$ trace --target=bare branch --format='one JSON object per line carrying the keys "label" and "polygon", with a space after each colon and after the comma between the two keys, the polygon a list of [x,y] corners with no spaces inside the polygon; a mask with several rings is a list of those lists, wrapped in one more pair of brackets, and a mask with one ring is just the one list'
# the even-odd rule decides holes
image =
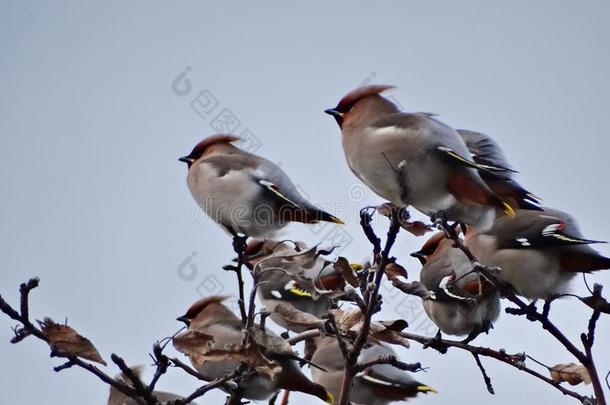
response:
{"label": "bare branch", "polygon": [[486,371],[482,363],[478,354],[476,353],[472,353],[472,354],[475,359],[477,365],[483,377],[487,389],[490,394],[494,395],[495,393],[490,377],[488,376]]}
{"label": "bare branch", "polygon": [[359,364],[355,368],[356,372],[360,372],[366,369],[375,365],[382,365],[380,364],[390,365],[401,370],[413,372],[423,371],[424,370],[421,366],[421,363],[414,363],[410,364],[399,361],[395,356],[391,355],[387,356],[381,356],[374,360]]}
{"label": "bare branch", "polygon": [[373,314],[379,310],[380,301],[379,298],[379,290],[386,266],[389,262],[390,256],[390,251],[395,241],[400,228],[400,209],[393,210],[390,220],[391,221],[384,248],[381,252],[381,258],[377,257],[380,250],[380,240],[375,234],[371,226],[371,216],[365,209],[361,211],[361,224],[365,234],[373,246],[375,256],[375,262],[377,266],[372,284],[367,284],[364,294],[364,298],[367,308],[364,317],[362,326],[348,354],[345,358],[345,368],[339,400],[339,405],[347,405],[349,398],[349,392],[351,388],[351,382],[356,372],[355,368],[362,349],[368,338]]}

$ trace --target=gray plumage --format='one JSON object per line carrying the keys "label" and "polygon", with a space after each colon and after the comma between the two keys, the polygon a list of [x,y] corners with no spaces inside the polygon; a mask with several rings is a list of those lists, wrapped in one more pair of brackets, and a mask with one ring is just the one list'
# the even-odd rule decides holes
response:
{"label": "gray plumage", "polygon": [[480,170],[479,173],[481,177],[492,191],[506,201],[510,201],[512,206],[527,209],[540,210],[540,202],[538,197],[521,186],[515,179],[515,171],[509,163],[497,142],[488,135],[478,132],[467,130],[456,130],[465,143],[472,156],[473,160],[478,164],[484,167],[489,166],[504,169],[499,172],[491,170]]}
{"label": "gray plumage", "polygon": [[[432,388],[415,380],[410,373],[388,365],[375,365],[365,370],[354,377],[350,397],[350,403],[365,405],[384,405],[394,401],[402,401],[415,396],[419,393],[436,392]],[[323,386],[334,395],[336,404],[339,398],[344,370],[344,359],[335,337],[327,337],[316,340],[317,349],[312,358],[313,362],[323,367],[326,371],[311,368],[313,380]],[[388,346],[381,344],[374,344],[364,348],[358,360],[359,363],[375,360],[381,356],[395,356],[395,352]]]}
{"label": "gray plumage", "polygon": [[[110,389],[107,405],[138,405],[137,401],[124,394],[115,388],[111,386]],[[160,391],[154,391],[153,394],[160,402],[164,402],[177,399],[183,399],[184,397],[176,394]],[[122,374],[116,377],[118,380],[131,386],[131,381]],[[139,378],[141,375],[142,367],[133,367],[132,370]],[[197,405],[197,402],[192,402],[193,405]]]}
{"label": "gray plumage", "polygon": [[194,148],[191,154],[180,159],[189,165],[187,184],[195,200],[207,215],[222,226],[232,234],[239,233],[254,237],[264,237],[271,236],[291,221],[309,223],[320,221],[327,221],[341,223],[338,219],[312,205],[301,195],[292,181],[277,165],[266,159],[241,150],[230,143],[240,138],[224,135],[217,135],[205,139]]}
{"label": "gray plumage", "polygon": [[456,131],[428,114],[420,113],[403,113],[391,102],[378,94],[389,86],[369,86],[348,94],[331,113],[336,115],[342,131],[342,144],[348,164],[353,173],[376,193],[398,206],[410,205],[429,216],[442,212],[451,218],[471,225],[489,227],[495,215],[494,206],[511,212],[509,208],[489,189],[476,170],[478,166],[471,158],[465,143]]}
{"label": "gray plumage", "polygon": [[[445,238],[443,234],[436,234],[424,245],[425,253],[425,262],[420,273],[420,280],[427,289],[435,293],[434,298],[424,299],[423,304],[424,309],[427,314],[443,333],[460,336],[487,330],[498,317],[500,312],[500,303],[499,296],[495,288],[488,282],[472,271],[472,265],[464,253],[459,249],[453,247],[453,241]],[[456,284],[457,290],[447,293],[445,284],[449,281]]]}
{"label": "gray plumage", "polygon": [[[345,284],[341,273],[334,269],[333,264],[315,248],[310,249],[299,243],[297,248],[273,241],[266,241],[264,246],[269,246],[273,249],[260,248],[266,252],[256,256],[251,262],[258,277],[258,296],[266,310],[273,311],[279,305],[288,304],[298,310],[321,318],[334,304],[334,298],[342,295]],[[275,312],[271,312],[270,318],[276,323],[285,328],[294,332],[299,333],[307,329],[306,327],[285,322],[284,318]]]}
{"label": "gray plumage", "polygon": [[575,221],[569,214],[545,207],[543,211],[517,210],[515,219],[498,218],[490,230],[485,231],[469,230],[465,243],[484,265],[501,267],[498,279],[512,285],[518,294],[531,299],[547,299],[553,295],[568,292],[568,282],[579,272],[587,272],[610,268],[610,260],[593,249],[589,245],[600,241],[585,239]]}

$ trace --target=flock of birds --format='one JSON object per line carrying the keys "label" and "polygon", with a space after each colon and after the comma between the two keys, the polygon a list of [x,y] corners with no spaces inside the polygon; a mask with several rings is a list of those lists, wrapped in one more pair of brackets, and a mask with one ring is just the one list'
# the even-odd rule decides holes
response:
{"label": "flock of birds", "polygon": [[[572,217],[562,211],[540,206],[538,198],[515,181],[513,170],[495,141],[481,133],[451,128],[428,113],[405,113],[381,94],[393,86],[369,85],[354,90],[341,99],[336,107],[324,111],[334,117],[341,131],[346,160],[353,173],[374,192],[398,208],[410,206],[433,219],[463,224],[463,242],[484,266],[499,268],[497,279],[511,286],[515,293],[532,300],[547,299],[566,292],[570,280],[577,274],[610,268],[610,259],[597,252],[589,245],[600,242],[584,238]],[[190,154],[180,159],[188,165],[188,186],[194,198],[207,215],[233,236],[244,235],[252,238],[246,249],[246,256],[252,269],[262,261],[280,257],[276,265],[285,271],[261,274],[259,297],[266,308],[272,310],[280,304],[290,304],[300,311],[320,317],[336,304],[336,296],[316,294],[300,282],[304,276],[310,277],[314,289],[342,291],[346,285],[340,273],[324,267],[300,268],[298,261],[285,259],[297,256],[302,249],[270,240],[275,233],[290,222],[314,223],[320,221],[343,223],[338,218],[314,206],[302,196],[288,176],[271,161],[240,149],[232,144],[240,138],[222,134],[208,137],[196,145]],[[443,232],[433,235],[414,256],[422,262],[420,281],[432,294],[432,298],[423,300],[424,310],[443,333],[459,336],[472,336],[488,329],[500,314],[500,297],[494,285],[475,271],[469,258]],[[290,355],[277,353],[273,359],[283,368],[280,376],[274,379],[255,373],[239,381],[240,394],[246,399],[263,400],[283,389],[311,394],[329,403],[338,399],[344,368],[344,360],[336,338],[317,337],[312,359],[312,380],[306,377]],[[379,363],[364,370],[354,378],[350,399],[355,404],[380,405],[435,391],[430,387],[417,381],[407,372]],[[240,344],[243,336],[241,320],[223,304],[222,297],[207,297],[198,301],[180,318],[188,327],[214,337],[214,348]],[[240,367],[237,360],[208,361],[197,370],[211,379],[227,375]],[[366,345],[358,362],[365,362],[395,352],[388,346],[377,342]],[[270,319],[297,333],[303,329],[272,314]]]}

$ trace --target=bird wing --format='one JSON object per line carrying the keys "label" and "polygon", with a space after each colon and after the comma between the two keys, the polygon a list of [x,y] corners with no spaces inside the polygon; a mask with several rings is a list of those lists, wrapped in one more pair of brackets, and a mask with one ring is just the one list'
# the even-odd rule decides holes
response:
{"label": "bird wing", "polygon": [[488,170],[479,170],[479,173],[485,182],[493,192],[502,197],[514,200],[520,208],[536,210],[540,210],[540,198],[522,187],[520,184],[513,179],[513,174],[517,173],[508,162],[500,146],[489,136],[478,132],[466,130],[456,130],[465,143],[473,158],[474,162],[483,167],[491,167],[500,168],[500,171]]}
{"label": "bird wing", "polygon": [[544,211],[537,211],[519,210],[517,217],[511,221],[507,221],[503,218],[498,220],[490,232],[498,236],[498,248],[510,249],[521,248],[543,248],[591,244],[604,242],[584,238],[572,218],[568,215],[557,210],[544,209]]}
{"label": "bird wing", "polygon": [[513,173],[517,173],[508,162],[500,146],[489,136],[485,134],[468,130],[456,130],[465,143],[472,155],[475,162],[479,164],[500,168],[504,171]]}
{"label": "bird wing", "polygon": [[[435,392],[432,388],[415,380],[407,371],[401,370],[390,365],[386,364],[378,364],[367,368],[357,375],[362,382],[373,386],[374,388],[383,390],[383,397],[387,398],[390,397],[398,399],[413,396],[420,392]],[[386,345],[376,344],[363,350],[359,359],[359,363],[375,360],[381,356],[395,356],[395,352]]]}
{"label": "bird wing", "polygon": [[297,187],[283,171],[275,164],[261,157],[262,161],[254,173],[255,180],[261,185],[268,198],[276,202],[276,206],[279,208],[284,220],[297,222],[312,223],[323,221],[344,224],[341,220],[326,212],[317,208],[309,202],[302,196]]}

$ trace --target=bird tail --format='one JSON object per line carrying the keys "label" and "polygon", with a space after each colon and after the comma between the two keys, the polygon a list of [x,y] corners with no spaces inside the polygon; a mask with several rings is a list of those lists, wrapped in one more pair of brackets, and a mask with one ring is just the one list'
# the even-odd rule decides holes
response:
{"label": "bird tail", "polygon": [[483,175],[481,176],[491,190],[497,195],[504,199],[512,202],[518,208],[531,210],[542,211],[540,204],[541,198],[537,196],[525,189],[518,183],[511,179],[495,178],[491,176]]}
{"label": "bird tail", "polygon": [[283,370],[282,371],[279,376],[278,387],[291,391],[296,391],[315,396],[329,404],[333,403],[334,399],[333,395],[326,390],[323,386],[312,381],[303,374],[295,361],[287,358],[279,360]]}
{"label": "bird tail", "polygon": [[560,258],[560,265],[563,271],[578,272],[584,272],[586,273],[594,271],[610,269],[610,258],[604,256],[594,251],[579,251],[574,249],[570,249],[563,252]]}
{"label": "bird tail", "polygon": [[417,386],[417,392],[426,393],[430,392],[435,393],[439,393],[435,389],[429,386],[425,385],[421,385]]}
{"label": "bird tail", "polygon": [[470,201],[486,205],[492,205],[497,207],[506,213],[510,218],[515,217],[515,212],[512,206],[502,199],[490,189],[487,186],[482,180],[472,176],[472,174],[462,167],[462,170],[454,170],[448,179],[447,186],[450,193],[460,201]]}
{"label": "bird tail", "polygon": [[286,221],[299,222],[309,224],[320,222],[318,221],[330,222],[338,224],[344,224],[344,222],[338,218],[324,211],[314,208],[307,208],[299,206],[284,206],[280,208],[280,217]]}
{"label": "bird tail", "polygon": [[309,212],[315,217],[317,222],[318,221],[331,222],[337,224],[344,224],[344,222],[340,219],[324,211],[317,209],[310,209]]}

